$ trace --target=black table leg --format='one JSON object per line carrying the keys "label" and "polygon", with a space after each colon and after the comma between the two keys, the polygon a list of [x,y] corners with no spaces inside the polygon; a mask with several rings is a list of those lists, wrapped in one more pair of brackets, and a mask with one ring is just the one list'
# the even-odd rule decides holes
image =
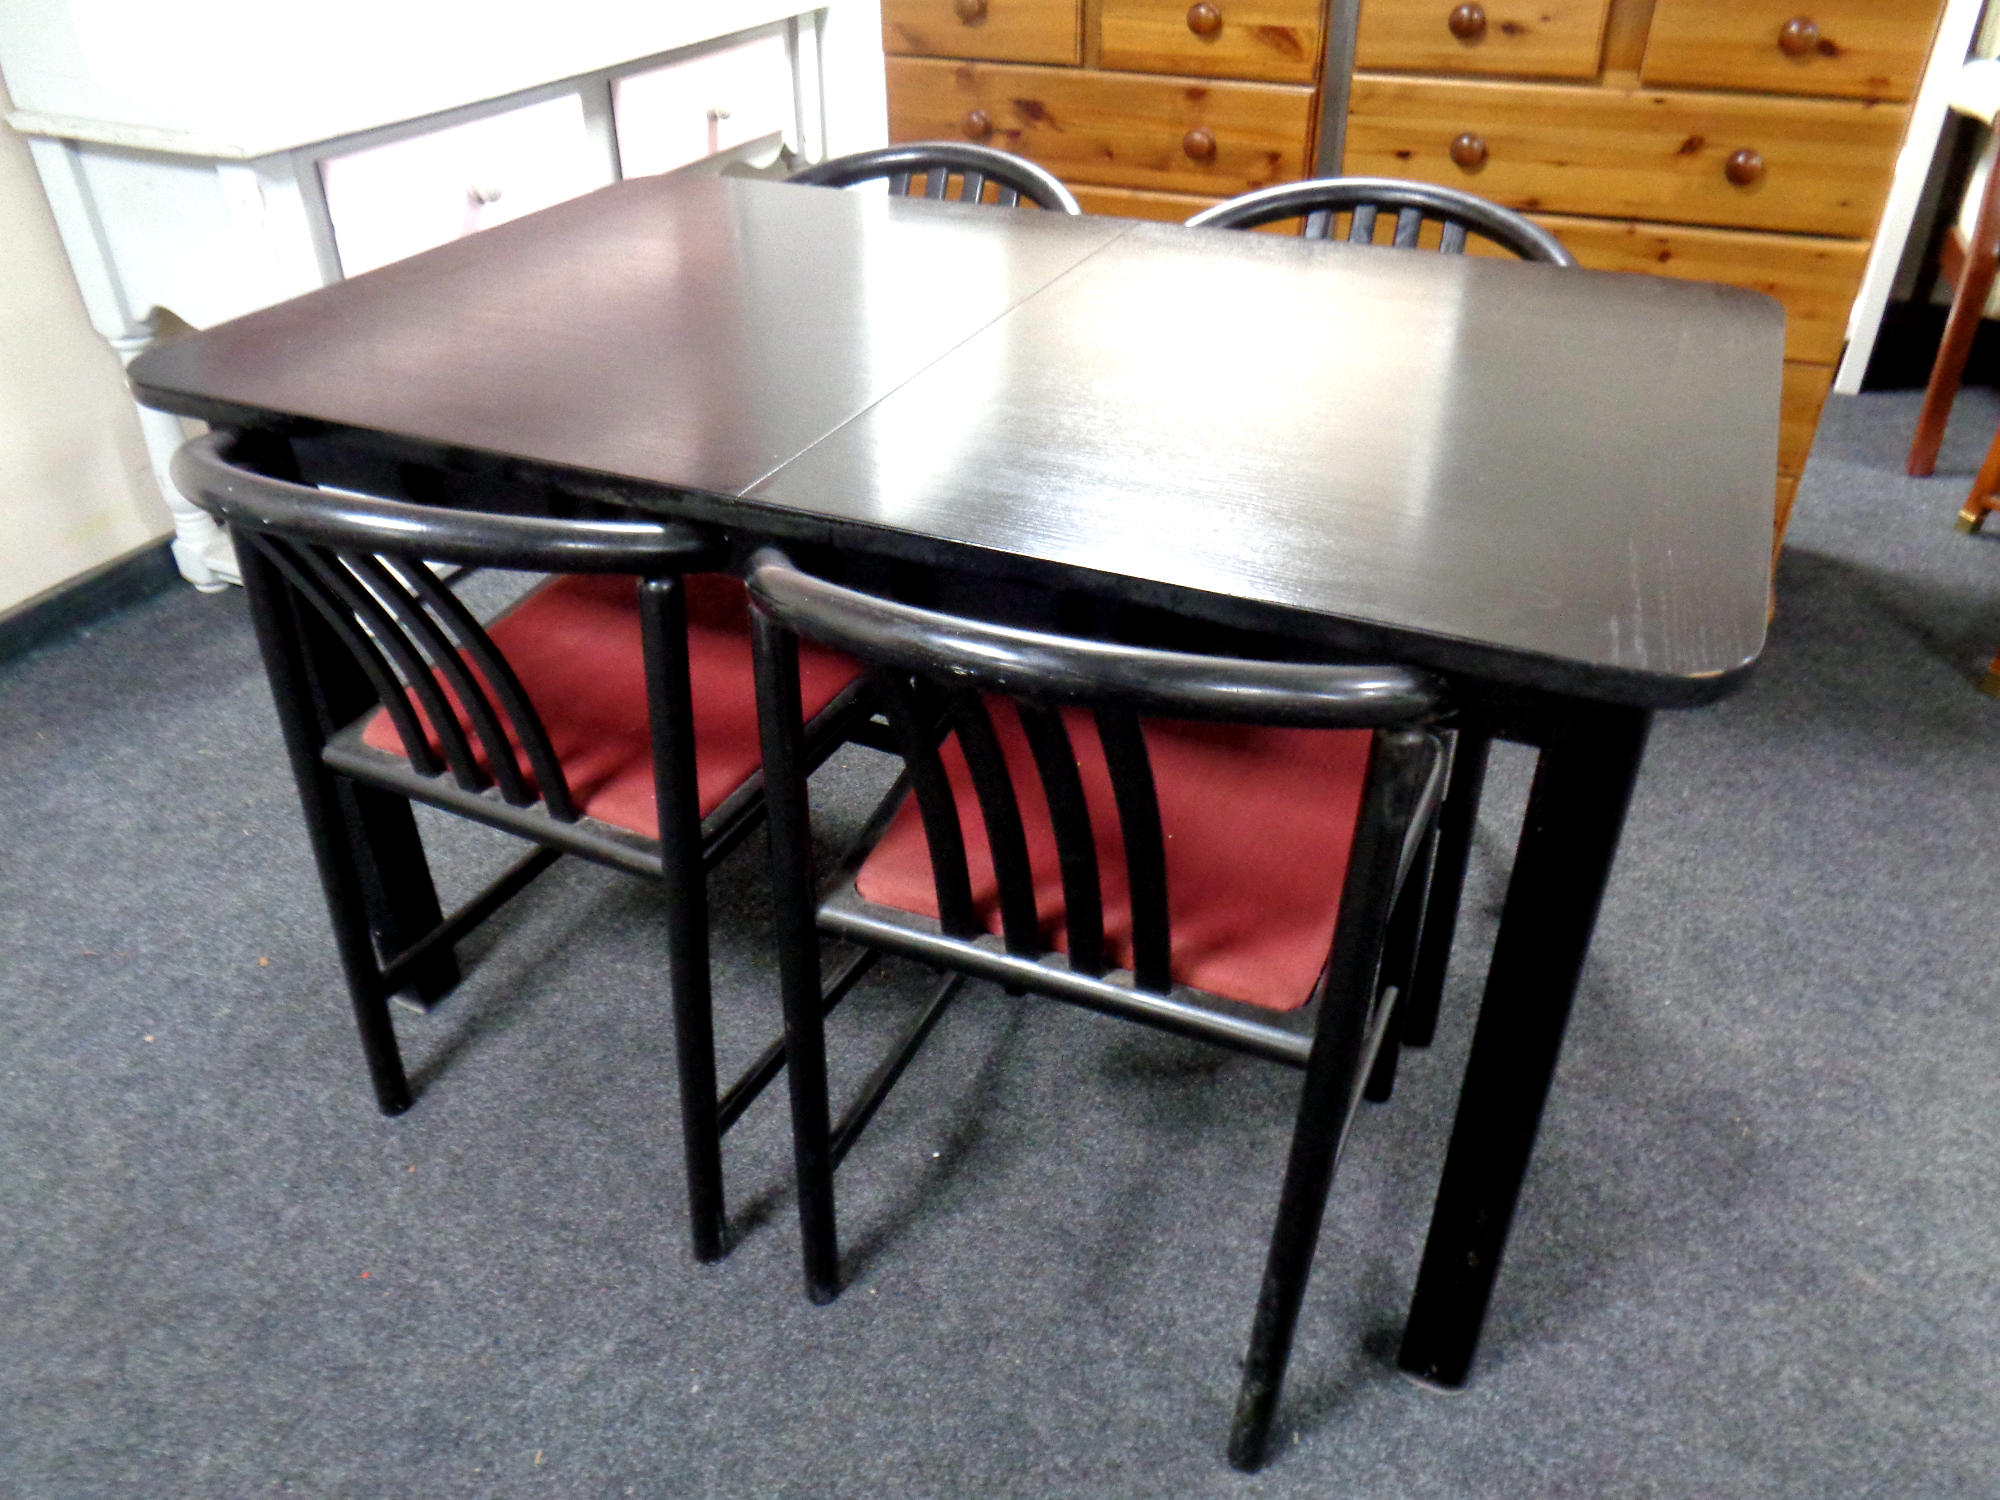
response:
{"label": "black table leg", "polygon": [[1566,1023],[1641,761],[1650,715],[1643,710],[1577,704],[1543,741],[1429,1233],[1398,1362],[1405,1371],[1440,1385],[1459,1386],[1468,1374],[1563,1039]]}

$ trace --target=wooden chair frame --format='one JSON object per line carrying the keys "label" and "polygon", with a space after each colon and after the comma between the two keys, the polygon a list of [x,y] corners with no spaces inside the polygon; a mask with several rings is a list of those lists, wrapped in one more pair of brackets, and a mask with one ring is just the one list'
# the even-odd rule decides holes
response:
{"label": "wooden chair frame", "polygon": [[[1439,706],[1435,684],[1404,668],[1266,662],[1200,656],[1072,638],[932,612],[857,592],[801,573],[772,548],[752,557],[750,573],[784,1004],[806,1289],[813,1302],[830,1302],[841,1290],[832,1174],[966,978],[981,978],[1301,1069],[1306,1075],[1229,1448],[1232,1463],[1249,1470],[1261,1463],[1341,1143],[1394,1022],[1412,945],[1385,959],[1399,911],[1406,934],[1422,899],[1418,862],[1442,791],[1441,745],[1428,726]],[[1141,716],[1373,731],[1368,770],[1331,951],[1305,1022],[1286,1027],[1254,1008],[1188,989],[1172,980],[1163,836]],[[860,659],[905,753],[905,772],[847,862],[816,892],[796,692],[796,649],[802,635]],[[819,943],[821,934],[913,958],[949,975],[837,1123],[830,1120]],[[1133,909],[1133,970],[1107,969],[1096,852],[1073,753],[1058,707],[1090,708],[1111,771]],[[1059,849],[1069,953],[1050,955],[1040,940],[1021,816],[982,698],[1004,694],[1021,712]],[[929,845],[941,917],[933,920],[869,904],[855,892],[855,872],[909,789],[918,804]],[[947,727],[960,736],[998,875],[1003,933],[997,940],[974,918],[962,830],[937,747]]]}
{"label": "wooden chair frame", "polygon": [[[754,830],[763,810],[761,777],[752,778],[703,819],[698,812],[683,574],[714,567],[721,555],[715,540],[681,524],[651,520],[583,520],[456,510],[310,488],[268,471],[297,473],[283,439],[216,434],[194,440],[175,457],[172,475],[182,491],[228,527],[235,541],[254,625],[298,789],[375,1096],[384,1114],[401,1114],[414,1100],[391,1021],[390,998],[413,993],[432,1003],[459,978],[453,945],[567,852],[659,883],[666,889],[670,978],[694,1254],[705,1261],[727,1253],[720,1138],[784,1065],[783,1042],[774,1043],[730,1089],[718,1093],[710,998],[705,874]],[[424,562],[545,572],[634,574],[637,582],[660,836],[657,840],[581,815],[540,715],[491,637]],[[418,801],[524,837],[539,846],[451,916],[442,915],[409,807]],[[857,683],[803,727],[806,761],[816,766],[867,711]],[[361,733],[379,707],[397,726],[406,758],[364,744]],[[525,778],[507,739],[511,729],[529,764]]]}

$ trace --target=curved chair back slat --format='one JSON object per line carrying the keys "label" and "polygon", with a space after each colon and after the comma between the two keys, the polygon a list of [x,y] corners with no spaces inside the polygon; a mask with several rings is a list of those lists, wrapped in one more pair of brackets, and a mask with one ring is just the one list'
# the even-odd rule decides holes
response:
{"label": "curved chair back slat", "polygon": [[972,899],[965,840],[945,767],[938,751],[936,735],[930,732],[912,684],[901,672],[871,671],[870,681],[905,759],[905,771],[923,822],[938,900],[940,929],[949,937],[972,937],[979,929]]}
{"label": "curved chair back slat", "polygon": [[1188,227],[1250,228],[1299,218],[1303,237],[1328,240],[1334,233],[1338,214],[1349,215],[1348,243],[1373,244],[1380,214],[1387,209],[1396,213],[1394,248],[1418,249],[1425,222],[1440,224],[1439,251],[1450,254],[1462,253],[1471,233],[1492,241],[1524,260],[1569,267],[1577,265],[1575,259],[1554,235],[1520,214],[1472,194],[1444,186],[1385,178],[1350,177],[1314,179],[1271,186],[1220,203],[1186,220]]}
{"label": "curved chair back slat", "polygon": [[1016,705],[1045,798],[1056,843],[1071,969],[1095,977],[1105,972],[1104,911],[1096,848],[1087,799],[1078,769],[1077,751],[1056,709],[1019,700]]}
{"label": "curved chair back slat", "polygon": [[492,782],[480,765],[437,678],[434,666],[417,643],[342,563],[337,552],[294,543],[294,552],[383,649],[415,696],[459,786],[472,791],[484,790]]}
{"label": "curved chair back slat", "polygon": [[1107,763],[1124,846],[1131,909],[1134,983],[1140,989],[1165,992],[1171,988],[1171,939],[1164,835],[1151,761],[1137,715],[1101,708],[1095,715],[1096,729]]}
{"label": "curved chair back slat", "polygon": [[297,562],[319,582],[328,597],[353,618],[393,665],[406,689],[414,696],[456,782],[466,790],[481,791],[491,784],[461,729],[430,662],[420,648],[334,555],[311,547],[294,545],[292,551]]}
{"label": "curved chair back slat", "polygon": [[1030,857],[1019,802],[988,707],[976,694],[954,694],[951,719],[974,786],[995,867],[1004,942],[1009,952],[1023,957],[1039,957],[1042,952]]}
{"label": "curved chair back slat", "polygon": [[[407,580],[432,614],[441,621],[459,650],[471,661],[508,722],[513,725],[550,815],[562,822],[575,822],[580,817],[555,751],[518,675],[460,599],[419,562],[406,570]],[[524,791],[522,806],[534,799]]]}
{"label": "curved chair back slat", "polygon": [[[921,176],[925,182],[922,197],[979,203],[989,182],[995,187],[999,206],[1015,207],[1024,199],[1043,209],[1073,215],[1082,213],[1075,198],[1057,178],[1035,163],[996,148],[965,142],[923,141],[858,152],[807,167],[789,177],[788,182],[841,188],[873,180],[885,180],[893,196],[911,196],[914,179]],[[956,195],[949,190],[954,177],[960,185]]]}
{"label": "curved chair back slat", "polygon": [[325,587],[313,571],[279,538],[252,532],[238,536],[239,544],[253,549],[272,564],[291,589],[311,607],[356,662],[408,750],[413,768],[421,775],[438,776],[446,768],[431,747],[405,687],[366,631]]}
{"label": "curved chair back slat", "polygon": [[[441,628],[396,575],[404,571],[405,559],[389,558],[398,565],[393,573],[382,558],[342,551],[333,556],[393,613],[397,624],[415,641],[433,668],[442,674],[459,706],[463,709],[484,752],[484,764],[505,800],[516,806],[526,806],[535,801],[505,735],[495,708]],[[409,572],[427,571],[419,563],[408,568]],[[484,789],[477,782],[468,790]]]}

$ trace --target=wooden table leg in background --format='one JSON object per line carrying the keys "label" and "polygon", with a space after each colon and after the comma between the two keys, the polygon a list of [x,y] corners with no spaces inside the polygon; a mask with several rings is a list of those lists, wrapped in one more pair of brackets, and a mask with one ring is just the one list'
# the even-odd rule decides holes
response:
{"label": "wooden table leg in background", "polygon": [[1997,431],[1956,522],[1958,529],[1970,533],[1980,529],[1988,512],[1996,507],[1995,492],[2000,489],[2000,431]]}
{"label": "wooden table leg in background", "polygon": [[1555,1068],[1573,999],[1643,753],[1650,715],[1644,710],[1577,704],[1542,744],[1432,1221],[1399,1358],[1402,1369],[1428,1382],[1455,1388],[1467,1377]]}
{"label": "wooden table leg in background", "polygon": [[[1953,299],[1938,354],[1929,381],[1907,462],[1907,473],[1918,478],[1932,474],[1954,400],[1995,279],[1996,254],[2000,254],[2000,169],[1989,172],[1975,223],[1955,279]],[[1954,227],[1947,255],[1955,248],[1961,233]]]}

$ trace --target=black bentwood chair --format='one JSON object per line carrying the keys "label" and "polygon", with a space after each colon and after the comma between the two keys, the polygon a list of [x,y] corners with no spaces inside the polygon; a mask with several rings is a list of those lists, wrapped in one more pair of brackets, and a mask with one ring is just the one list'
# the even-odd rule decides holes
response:
{"label": "black bentwood chair", "polygon": [[[1482,238],[1522,259],[1571,269],[1578,265],[1573,255],[1549,232],[1512,210],[1454,188],[1394,179],[1355,177],[1315,179],[1267,187],[1220,203],[1186,220],[1187,226],[1247,229],[1296,219],[1301,237],[1332,240],[1344,222],[1346,242],[1392,249],[1432,249],[1449,254],[1464,253],[1471,235]],[[1432,840],[1419,859],[1429,891],[1421,923],[1421,937],[1400,1024],[1400,1043],[1426,1047],[1434,1037],[1490,750],[1490,735],[1464,727],[1448,736],[1450,783]],[[1393,1049],[1378,1071],[1378,1086],[1386,1089],[1393,1067]],[[1376,236],[1389,226],[1393,214],[1392,240],[1380,246]]]}
{"label": "black bentwood chair", "polygon": [[1082,212],[1076,200],[1059,180],[1035,163],[996,148],[963,142],[927,141],[867,150],[806,167],[786,179],[794,183],[838,187],[886,179],[892,196],[917,196],[915,178],[924,178],[923,196],[935,200],[947,200],[952,177],[959,179],[958,201],[977,203],[991,183],[999,206],[1015,207],[1024,199],[1043,209],[1074,215]]}
{"label": "black bentwood chair", "polygon": [[[1261,1462],[1341,1143],[1396,1010],[1394,990],[1410,953],[1384,955],[1422,893],[1410,876],[1440,793],[1442,748],[1428,726],[1438,704],[1432,682],[1402,668],[1281,663],[1200,656],[1069,637],[938,613],[852,591],[802,573],[769,548],[752,557],[752,596],[806,1284],[816,1303],[840,1291],[832,1173],[956,990],[968,977],[1076,1004],[1304,1070],[1305,1078],[1228,1454],[1245,1470]],[[860,659],[905,755],[905,773],[845,863],[816,895],[794,663],[803,637]],[[837,1126],[829,1120],[818,935],[909,957],[950,974]]]}
{"label": "black bentwood chair", "polygon": [[[400,1114],[412,1101],[387,1001],[414,988],[431,999],[458,979],[452,945],[566,852],[659,882],[665,888],[673,1010],[694,1252],[709,1261],[728,1248],[719,1138],[783,1065],[782,1042],[718,1096],[709,985],[705,873],[754,829],[762,804],[748,610],[741,584],[700,570],[718,560],[714,542],[686,526],[653,520],[580,520],[456,510],[309,488],[243,467],[254,443],[213,433],[184,447],[172,466],[177,485],[232,531],[376,1096],[385,1114]],[[497,827],[542,845],[451,917],[441,917],[409,805],[413,800]],[[824,758],[859,711],[860,683],[854,665],[821,650],[802,657],[793,701],[802,703],[806,762]],[[424,561],[554,574],[485,628]],[[265,468],[290,468],[288,444],[256,441]]]}

